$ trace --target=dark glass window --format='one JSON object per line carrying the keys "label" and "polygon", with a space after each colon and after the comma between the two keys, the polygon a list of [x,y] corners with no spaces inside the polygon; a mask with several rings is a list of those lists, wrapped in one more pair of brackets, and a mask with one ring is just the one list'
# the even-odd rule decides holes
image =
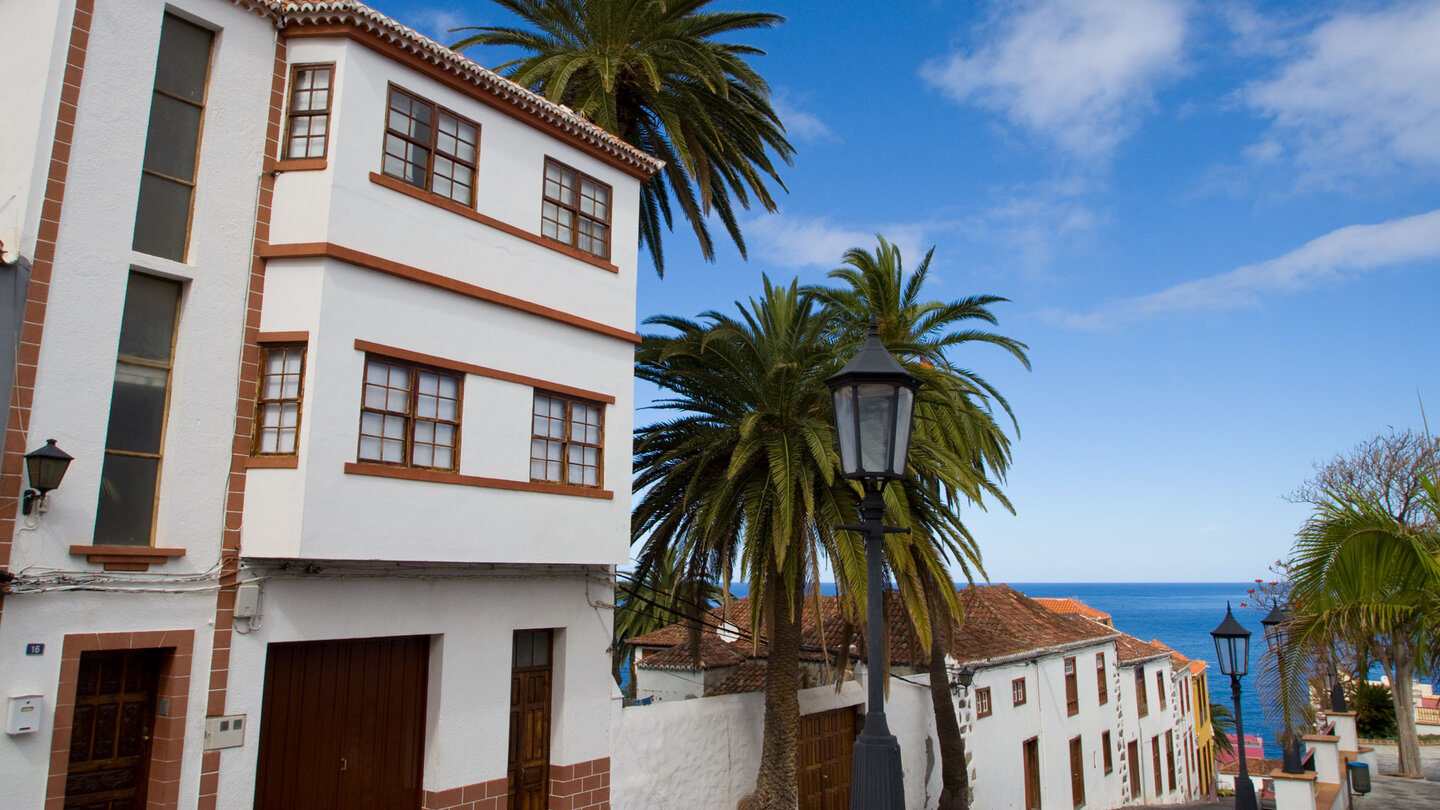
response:
{"label": "dark glass window", "polygon": [[386,174],[468,206],[474,206],[474,190],[478,148],[479,125],[393,86],[390,89],[382,170]]}
{"label": "dark glass window", "polygon": [[598,404],[547,393],[536,392],[534,398],[532,436],[531,480],[596,487],[601,485],[601,458],[603,446],[603,407]]}
{"label": "dark glass window", "polygon": [[457,470],[461,406],[461,378],[457,375],[389,358],[367,356],[365,369],[358,458],[363,461],[447,470]]}
{"label": "dark glass window", "polygon": [[329,116],[331,108],[333,65],[300,65],[293,68],[286,135],[285,158],[290,159],[326,157]]}
{"label": "dark glass window", "polygon": [[254,452],[258,454],[291,455],[296,454],[301,407],[306,346],[302,344],[274,344],[260,346],[260,366],[261,376],[257,399]]}
{"label": "dark glass window", "polygon": [[214,33],[171,14],[164,14],[132,244],[133,250],[183,262],[186,256],[208,70]]}
{"label": "dark glass window", "polygon": [[128,283],[121,328],[94,537],[95,544],[146,546],[152,545],[154,513],[162,454],[176,321],[181,290],[180,283],[132,272]]}
{"label": "dark glass window", "polygon": [[545,165],[544,202],[542,212],[542,235],[561,242],[600,258],[608,258],[611,197],[611,187],[548,158]]}

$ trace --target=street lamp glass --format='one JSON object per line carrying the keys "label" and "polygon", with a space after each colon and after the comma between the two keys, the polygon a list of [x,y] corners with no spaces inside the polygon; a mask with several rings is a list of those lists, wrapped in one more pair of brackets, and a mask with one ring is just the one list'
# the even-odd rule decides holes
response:
{"label": "street lamp glass", "polygon": [[842,473],[845,477],[882,481],[901,478],[905,475],[915,394],[920,384],[919,379],[907,371],[885,348],[878,335],[876,324],[872,319],[870,334],[861,349],[841,371],[826,380],[834,400]]}
{"label": "street lamp glass", "polygon": [[1251,634],[1233,616],[1230,607],[1227,602],[1227,614],[1224,620],[1211,634],[1215,641],[1218,663],[1222,674],[1230,676],[1244,676],[1248,669],[1249,641]]}

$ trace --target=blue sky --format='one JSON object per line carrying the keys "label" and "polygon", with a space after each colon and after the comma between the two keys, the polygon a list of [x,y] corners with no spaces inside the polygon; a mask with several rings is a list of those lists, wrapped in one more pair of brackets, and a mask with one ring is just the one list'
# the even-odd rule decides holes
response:
{"label": "blue sky", "polygon": [[[1286,554],[1307,509],[1284,500],[1313,466],[1375,432],[1421,426],[1420,399],[1440,421],[1440,2],[1263,3],[1106,0],[986,3],[766,1],[716,4],[779,13],[789,21],[747,39],[770,53],[757,61],[798,152],[776,215],[746,214],[749,262],[727,247],[708,265],[681,230],[667,241],[667,277],[642,268],[638,312],[692,315],[757,293],[761,276],[819,282],[850,246],[874,247],[877,232],[898,243],[912,264],[936,246],[931,297],[1002,294],[1000,331],[1030,344],[1031,372],[996,351],[975,350],[960,360],[1005,391],[1021,423],[1007,490],[1018,512],[966,510],[992,581],[1236,581],[1265,576],[1268,563]],[[377,7],[445,43],[453,25],[510,23],[489,3],[384,1]],[[473,48],[469,57],[493,65],[504,57]]]}

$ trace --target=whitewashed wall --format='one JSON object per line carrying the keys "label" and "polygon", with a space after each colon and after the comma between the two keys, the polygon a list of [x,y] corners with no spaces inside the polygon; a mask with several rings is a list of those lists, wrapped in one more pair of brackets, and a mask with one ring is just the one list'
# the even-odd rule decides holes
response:
{"label": "whitewashed wall", "polygon": [[50,150],[74,7],[73,0],[30,0],[0,4],[0,31],[11,32],[0,52],[0,106],[5,112],[6,139],[0,153],[0,240],[4,245],[3,261],[14,261],[18,254],[33,255],[40,205],[50,157]]}

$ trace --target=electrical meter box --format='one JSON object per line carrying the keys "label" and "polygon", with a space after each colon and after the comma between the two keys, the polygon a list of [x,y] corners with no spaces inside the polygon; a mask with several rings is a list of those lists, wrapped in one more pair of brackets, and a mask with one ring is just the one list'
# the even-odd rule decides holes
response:
{"label": "electrical meter box", "polygon": [[206,721],[203,746],[205,750],[212,750],[237,747],[244,745],[245,715],[207,717]]}
{"label": "electrical meter box", "polygon": [[238,585],[233,615],[236,618],[253,619],[259,614],[260,602],[260,587],[258,583],[251,582]]}
{"label": "electrical meter box", "polygon": [[17,735],[33,733],[39,730],[44,707],[44,700],[42,695],[24,695],[9,697],[6,718],[6,734]]}

